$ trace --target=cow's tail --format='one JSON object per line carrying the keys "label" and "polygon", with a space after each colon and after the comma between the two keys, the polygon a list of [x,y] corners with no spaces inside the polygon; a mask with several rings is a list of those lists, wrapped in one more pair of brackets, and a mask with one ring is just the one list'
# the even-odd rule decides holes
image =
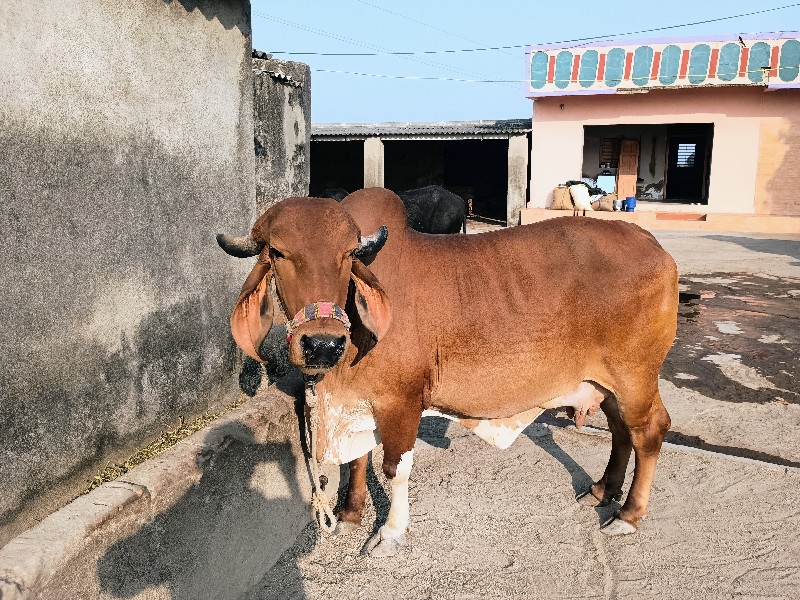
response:
{"label": "cow's tail", "polygon": [[463,234],[467,234],[467,220],[469,212],[469,203],[468,199],[463,199],[464,203],[464,215],[463,222],[462,226]]}

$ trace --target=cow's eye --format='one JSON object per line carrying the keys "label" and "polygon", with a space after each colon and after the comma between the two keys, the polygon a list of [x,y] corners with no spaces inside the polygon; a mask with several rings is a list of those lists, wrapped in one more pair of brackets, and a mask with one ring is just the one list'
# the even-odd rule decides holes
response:
{"label": "cow's eye", "polygon": [[274,259],[281,259],[285,258],[284,254],[275,248],[274,247],[270,247],[269,253],[271,258]]}

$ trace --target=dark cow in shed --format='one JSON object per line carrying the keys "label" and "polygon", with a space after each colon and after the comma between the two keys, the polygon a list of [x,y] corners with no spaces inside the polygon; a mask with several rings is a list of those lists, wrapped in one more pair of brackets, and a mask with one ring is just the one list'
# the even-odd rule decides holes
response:
{"label": "dark cow in shed", "polygon": [[[658,372],[675,336],[679,283],[675,262],[649,233],[631,223],[566,217],[474,236],[425,236],[408,228],[403,202],[391,191],[378,188],[356,191],[340,204],[328,199],[288,199],[270,208],[255,224],[249,237],[219,237],[220,245],[235,256],[258,256],[231,315],[231,330],[238,345],[253,359],[264,362],[260,347],[273,326],[273,307],[281,303],[290,319],[288,357],[315,385],[310,387],[318,410],[316,459],[329,463],[350,463],[350,484],[336,530],[343,533],[360,525],[366,495],[367,453],[382,441],[384,450],[383,470],[391,483],[391,506],[387,521],[364,547],[372,556],[392,555],[402,546],[409,521],[408,484],[416,436],[422,414],[437,414],[458,421],[489,442],[504,449],[546,408],[565,406],[573,412],[578,426],[599,407],[606,415],[612,435],[612,451],[604,474],[578,499],[584,505],[596,505],[620,498],[631,450],[636,451],[633,482],[622,509],[600,529],[610,535],[633,533],[647,509],[658,455],[670,421],[658,391]],[[280,302],[269,296],[273,278]],[[618,318],[620,306],[633,307],[623,318]]]}
{"label": "dark cow in shed", "polygon": [[409,226],[414,230],[425,233],[434,233],[449,234],[461,232],[466,233],[467,206],[465,200],[459,196],[438,185],[433,185],[396,193],[405,204]]}
{"label": "dark cow in shed", "polygon": [[[421,188],[397,192],[406,207],[409,226],[417,232],[435,234],[448,234],[461,232],[466,233],[467,205],[463,198],[437,185],[432,185]],[[341,202],[349,193],[341,188],[326,188],[320,196],[324,198],[331,198]]]}
{"label": "dark cow in shed", "polygon": [[340,202],[350,193],[348,191],[342,188],[338,187],[328,187],[321,193],[320,197],[333,199]]}

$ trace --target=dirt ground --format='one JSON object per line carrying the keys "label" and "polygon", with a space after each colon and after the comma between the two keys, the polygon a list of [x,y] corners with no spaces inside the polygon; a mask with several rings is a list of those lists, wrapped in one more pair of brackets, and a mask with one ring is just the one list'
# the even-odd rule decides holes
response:
{"label": "dirt ground", "polygon": [[[634,536],[607,539],[598,526],[615,508],[592,509],[579,506],[573,498],[603,472],[610,448],[609,438],[570,430],[563,415],[552,411],[532,426],[506,451],[498,451],[457,425],[431,418],[423,420],[411,481],[411,528],[408,546],[395,558],[365,559],[358,553],[374,527],[386,518],[388,500],[379,467],[371,478],[367,512],[362,530],[340,539],[321,535],[311,525],[254,590],[249,599],[350,597],[367,598],[798,598],[800,586],[800,396],[797,378],[800,373],[800,236],[777,240],[762,236],[661,233],[656,236],[677,260],[681,273],[681,305],[677,339],[661,373],[661,392],[674,423],[660,459],[648,516]],[[600,430],[605,425],[601,416],[590,423]],[[380,465],[380,448],[372,460]]]}

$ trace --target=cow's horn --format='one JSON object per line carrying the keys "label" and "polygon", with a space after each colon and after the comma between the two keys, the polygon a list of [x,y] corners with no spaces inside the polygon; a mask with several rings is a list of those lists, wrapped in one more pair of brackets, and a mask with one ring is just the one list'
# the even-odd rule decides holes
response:
{"label": "cow's horn", "polygon": [[386,242],[388,235],[388,228],[383,224],[376,232],[369,236],[362,236],[360,240],[360,244],[354,253],[355,257],[360,258],[373,255],[380,251]]}
{"label": "cow's horn", "polygon": [[264,247],[265,244],[256,242],[251,235],[238,237],[221,234],[217,234],[216,239],[221,248],[229,255],[240,258],[245,258],[254,256],[260,253]]}

